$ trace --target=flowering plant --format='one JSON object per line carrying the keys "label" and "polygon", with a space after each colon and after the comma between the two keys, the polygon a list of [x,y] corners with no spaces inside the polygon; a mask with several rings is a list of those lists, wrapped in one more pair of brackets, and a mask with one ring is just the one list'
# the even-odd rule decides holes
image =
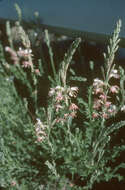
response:
{"label": "flowering plant", "polygon": [[[1,149],[2,155],[0,179],[0,185],[5,188],[30,189],[51,189],[67,190],[70,189],[91,189],[95,183],[104,180],[108,181],[117,177],[120,181],[123,177],[117,172],[120,167],[125,168],[125,163],[121,163],[113,168],[109,163],[113,162],[120,152],[125,150],[125,145],[117,145],[111,148],[112,138],[116,131],[125,125],[125,121],[115,121],[115,119],[120,112],[124,114],[125,108],[124,71],[122,67],[117,68],[113,61],[118,48],[120,27],[121,27],[121,21],[119,21],[108,46],[108,52],[104,54],[104,65],[101,69],[102,73],[102,78],[93,78],[93,83],[88,89],[87,100],[79,96],[79,88],[70,82],[68,76],[68,70],[75,52],[81,41],[78,37],[71,45],[63,60],[60,65],[59,70],[55,67],[52,49],[49,38],[48,31],[45,31],[45,37],[47,46],[49,51],[52,74],[48,78],[49,88],[47,98],[47,105],[43,107],[38,106],[38,83],[41,76],[42,80],[47,73],[43,73],[42,64],[35,65],[31,44],[27,34],[18,22],[15,27],[20,37],[22,43],[22,47],[14,47],[12,36],[12,29],[7,21],[7,33],[10,45],[5,48],[11,59],[12,63],[10,64],[5,60],[2,46],[0,46],[1,50],[1,72],[4,77],[12,77],[21,81],[27,90],[31,100],[32,99],[34,110],[33,114],[29,106],[30,103],[27,97],[19,96],[14,80],[11,80],[11,84],[7,84],[11,90],[12,101],[9,101],[9,105],[14,101],[16,102],[15,111],[7,107],[9,111],[5,114],[1,113],[1,124],[10,132],[6,135],[6,130],[2,128],[4,135],[1,141]],[[80,81],[84,81],[84,77],[77,77],[76,75],[71,78]],[[19,118],[16,117],[16,113],[18,113]],[[7,170],[10,170],[6,176]],[[42,98],[42,91],[40,95]],[[16,131],[17,136],[14,135]]]}

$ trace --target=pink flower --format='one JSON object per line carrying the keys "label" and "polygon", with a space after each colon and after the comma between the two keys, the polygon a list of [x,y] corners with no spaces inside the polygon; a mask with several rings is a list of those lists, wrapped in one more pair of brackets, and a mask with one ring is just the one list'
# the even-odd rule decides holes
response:
{"label": "pink flower", "polygon": [[92,117],[93,119],[98,117],[100,115],[97,113],[93,112]]}
{"label": "pink flower", "polygon": [[95,99],[94,101],[93,108],[97,110],[101,107],[101,100],[99,99]]}
{"label": "pink flower", "polygon": [[114,105],[110,105],[110,109],[109,107],[108,112],[112,114],[116,114],[117,112],[116,106]]}
{"label": "pink flower", "polygon": [[46,138],[43,136],[38,136],[37,138],[37,142],[41,142]]}
{"label": "pink flower", "polygon": [[75,185],[72,183],[70,183],[69,186],[72,187]]}
{"label": "pink flower", "polygon": [[110,107],[111,104],[112,103],[107,101],[105,104],[105,107],[108,107],[106,108]]}
{"label": "pink flower", "polygon": [[106,101],[107,100],[107,96],[105,94],[101,94],[99,97],[104,101]]}
{"label": "pink flower", "polygon": [[111,85],[110,91],[113,93],[118,93],[119,89],[120,88],[116,85],[112,86]]}
{"label": "pink flower", "polygon": [[59,102],[63,100],[63,96],[61,92],[57,92],[56,101]]}
{"label": "pink flower", "polygon": [[64,107],[59,104],[56,104],[55,108],[56,106],[56,112],[60,111],[58,110],[61,109]]}
{"label": "pink flower", "polygon": [[38,75],[40,75],[40,73],[39,69],[35,69],[35,73]]}
{"label": "pink flower", "polygon": [[69,115],[67,112],[65,115],[64,113],[64,118],[66,119]]}
{"label": "pink flower", "polygon": [[77,110],[78,108],[78,106],[76,104],[72,103],[71,102],[71,106],[70,104],[69,110]]}
{"label": "pink flower", "polygon": [[95,88],[94,89],[94,94],[104,93],[103,92],[103,88],[99,88],[97,87]]}
{"label": "pink flower", "polygon": [[28,56],[32,56],[31,52],[32,54],[32,50],[30,49],[23,49],[20,47],[18,52],[17,53],[19,57],[29,58],[28,57]]}
{"label": "pink flower", "polygon": [[32,66],[32,62],[27,61],[23,61],[22,63],[22,67],[27,68],[31,67]]}
{"label": "pink flower", "polygon": [[103,113],[102,116],[103,118],[108,119],[108,114],[107,113]]}

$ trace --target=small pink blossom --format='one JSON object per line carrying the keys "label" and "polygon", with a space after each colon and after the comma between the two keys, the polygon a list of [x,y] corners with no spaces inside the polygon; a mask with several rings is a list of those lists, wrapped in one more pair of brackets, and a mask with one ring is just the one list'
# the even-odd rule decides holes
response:
{"label": "small pink blossom", "polygon": [[27,61],[23,61],[22,63],[22,67],[27,68],[31,67],[32,66],[32,62]]}
{"label": "small pink blossom", "polygon": [[94,101],[93,108],[97,110],[101,107],[101,100],[99,99],[95,99]]}
{"label": "small pink blossom", "polygon": [[97,88],[99,87],[95,88],[94,89],[94,94],[104,93],[103,92],[103,88]]}
{"label": "small pink blossom", "polygon": [[37,142],[41,142],[46,138],[43,136],[38,136],[37,138]]}
{"label": "small pink blossom", "polygon": [[93,120],[94,118],[98,118],[99,114],[94,112],[93,112],[92,116]]}
{"label": "small pink blossom", "polygon": [[72,183],[70,183],[69,186],[72,187],[75,185]]}
{"label": "small pink blossom", "polygon": [[9,52],[11,56],[15,56],[13,57],[17,56],[16,52],[11,48],[7,46],[6,48],[5,46],[5,51]]}
{"label": "small pink blossom", "polygon": [[56,106],[56,112],[60,111],[58,110],[61,109],[64,107],[59,104],[56,104],[55,108]]}
{"label": "small pink blossom", "polygon": [[101,94],[99,97],[104,101],[106,101],[107,100],[107,96],[105,94]]}
{"label": "small pink blossom", "polygon": [[113,93],[118,93],[119,89],[120,88],[116,85],[112,86],[111,85],[110,91]]}
{"label": "small pink blossom", "polygon": [[110,107],[111,103],[112,102],[107,101],[105,104],[106,109],[107,108]]}
{"label": "small pink blossom", "polygon": [[67,112],[65,115],[64,113],[64,118],[66,119],[69,115]]}
{"label": "small pink blossom", "polygon": [[78,108],[78,106],[76,104],[72,103],[71,102],[71,106],[70,104],[69,110],[77,110]]}
{"label": "small pink blossom", "polygon": [[102,116],[103,118],[108,119],[108,114],[107,113],[103,113]]}
{"label": "small pink blossom", "polygon": [[28,56],[32,56],[31,52],[32,54],[32,50],[30,49],[22,49],[21,46],[17,52],[18,56],[21,57],[28,58]]}
{"label": "small pink blossom", "polygon": [[109,113],[113,113],[115,111],[112,109],[108,109],[108,111]]}
{"label": "small pink blossom", "polygon": [[35,69],[35,73],[38,75],[40,75],[40,73],[39,69]]}
{"label": "small pink blossom", "polygon": [[117,110],[115,105],[110,105],[110,109],[109,107],[108,112],[112,114],[116,114]]}
{"label": "small pink blossom", "polygon": [[61,92],[57,92],[56,101],[59,102],[63,100],[63,96]]}

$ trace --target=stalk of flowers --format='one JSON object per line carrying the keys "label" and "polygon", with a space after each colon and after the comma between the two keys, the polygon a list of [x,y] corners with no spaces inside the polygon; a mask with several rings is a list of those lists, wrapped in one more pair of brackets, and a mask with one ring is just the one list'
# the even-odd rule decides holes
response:
{"label": "stalk of flowers", "polygon": [[[13,50],[11,47],[6,47],[5,50],[7,52],[10,54],[11,59],[15,65],[18,64],[22,63],[21,64],[21,66],[27,68],[32,68],[32,65],[33,63],[29,61],[29,56],[32,56],[31,51],[32,52],[31,48],[30,50],[24,49],[23,49],[20,47],[18,51]],[[30,53],[31,55],[29,55]]]}
{"label": "stalk of flowers", "polygon": [[[116,114],[118,110],[116,106],[112,103],[111,98],[109,95],[110,93],[115,94],[117,94],[119,91],[119,87],[116,85],[110,86],[109,83],[106,87],[105,82],[106,81],[98,80],[100,79],[95,79],[93,83],[93,93],[95,97],[94,96],[93,109],[94,111],[93,118],[99,117],[99,116],[104,118],[106,119]],[[98,115],[97,113],[98,111]]]}
{"label": "stalk of flowers", "polygon": [[52,100],[52,104],[53,104],[57,119],[57,121],[61,121],[63,124],[66,120],[67,122],[67,119],[70,115],[73,119],[75,117],[77,112],[76,110],[78,109],[77,105],[73,104],[72,99],[72,98],[76,98],[78,91],[78,87],[68,87],[67,84],[67,73],[69,65],[76,50],[76,49],[81,41],[81,39],[79,38],[72,43],[68,51],[64,56],[64,58],[61,64],[61,66],[59,70],[58,77],[56,77],[60,82],[61,86],[56,86],[55,88],[51,88],[49,92],[49,96],[53,98]]}
{"label": "stalk of flowers", "polygon": [[[77,113],[78,107],[75,103],[72,102],[72,98],[76,98],[77,96],[78,91],[78,87],[70,87],[66,88],[59,86],[54,87],[56,88],[51,88],[49,92],[49,96],[52,97],[53,97],[53,101],[54,107],[57,117],[57,123],[60,122],[64,123],[68,118],[70,115],[72,118],[76,117]],[[60,117],[60,112],[63,112],[64,113],[62,117]]]}
{"label": "stalk of flowers", "polygon": [[[32,58],[33,56],[31,48],[31,44],[27,34],[26,33],[23,28],[20,24],[19,22],[16,22],[14,27],[11,28],[9,24],[7,28],[7,33],[10,40],[9,40],[11,43],[11,47],[6,47],[5,50],[9,53],[14,64],[21,64],[21,66],[27,68],[27,67],[32,69],[31,70],[33,73],[34,71],[33,61]],[[15,49],[14,51],[13,41],[15,40],[21,40],[21,42],[23,46],[23,48],[21,47],[16,51]]]}
{"label": "stalk of flowers", "polygon": [[103,74],[103,80],[97,79],[99,78],[94,79],[93,86],[93,93],[94,97],[93,108],[93,118],[100,117],[106,119],[114,115],[118,112],[118,110],[117,106],[112,103],[110,94],[112,93],[113,94],[116,96],[119,91],[119,87],[116,85],[110,85],[110,81],[112,78],[119,79],[120,77],[116,68],[115,70],[115,65],[113,64],[115,52],[116,52],[118,48],[118,44],[120,40],[118,38],[120,30],[121,25],[121,21],[120,21],[117,23],[117,27],[115,31],[111,40],[110,39],[110,44],[108,47],[108,51],[107,56],[105,53],[104,56],[105,61],[104,68],[102,68]]}

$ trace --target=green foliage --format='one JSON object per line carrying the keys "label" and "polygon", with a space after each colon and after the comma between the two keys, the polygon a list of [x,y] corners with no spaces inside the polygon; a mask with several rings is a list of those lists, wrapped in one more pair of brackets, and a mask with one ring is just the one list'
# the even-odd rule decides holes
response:
{"label": "green foliage", "polygon": [[[118,48],[119,36],[121,21],[119,21],[112,37],[107,51],[104,55],[105,61],[104,67],[102,67],[102,79],[93,79],[93,84],[89,87],[86,93],[86,100],[78,96],[78,86],[69,86],[71,80],[76,80],[79,82],[86,82],[85,78],[76,75],[74,70],[70,69],[71,77],[68,78],[68,72],[73,56],[81,41],[79,38],[74,41],[65,55],[60,65],[59,70],[55,67],[52,49],[49,38],[48,31],[45,31],[46,43],[49,51],[51,68],[52,66],[53,76],[49,76],[50,82],[50,88],[48,92],[48,102],[46,107],[39,107],[38,102],[38,82],[46,74],[43,68],[41,59],[36,66],[34,63],[31,45],[28,36],[21,25],[17,21],[15,26],[23,45],[22,47],[15,48],[12,36],[12,29],[9,22],[6,24],[8,39],[10,46],[4,49],[9,53],[12,63],[5,59],[3,46],[0,44],[0,159],[0,186],[6,189],[18,189],[49,190],[92,189],[95,182],[99,182],[103,180],[107,181],[117,177],[119,181],[123,179],[118,172],[120,168],[125,168],[125,163],[121,163],[114,168],[109,165],[109,162],[114,162],[121,152],[125,151],[125,145],[116,145],[111,148],[112,138],[119,129],[125,126],[125,121],[113,122],[111,119],[116,117],[117,113],[125,111],[124,84],[124,70],[120,67],[118,71],[113,64],[115,53]],[[18,79],[25,87],[23,90],[27,89],[30,97],[33,101],[34,113],[30,111],[28,98],[19,95],[15,83]],[[84,187],[76,186],[75,181],[76,175],[78,179],[85,181]],[[112,85],[112,78],[119,80],[120,88],[116,85]],[[21,20],[21,14],[17,5],[15,6],[19,13],[19,17]],[[94,73],[94,66],[91,61],[90,67]],[[112,101],[112,96],[116,100]],[[79,126],[79,120],[81,120],[81,124]]]}

